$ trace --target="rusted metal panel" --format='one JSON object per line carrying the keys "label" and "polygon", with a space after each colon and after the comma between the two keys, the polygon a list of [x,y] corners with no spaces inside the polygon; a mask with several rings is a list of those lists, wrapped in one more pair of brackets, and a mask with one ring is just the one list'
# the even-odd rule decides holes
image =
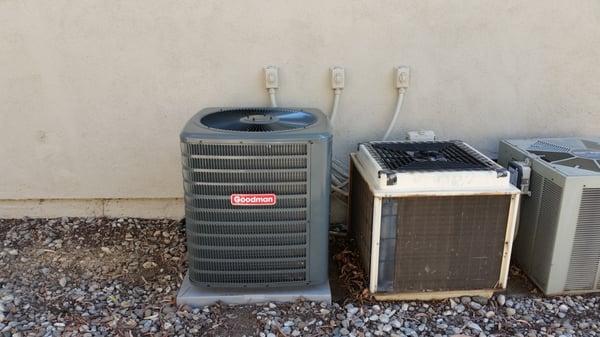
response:
{"label": "rusted metal panel", "polygon": [[370,264],[373,218],[373,211],[374,197],[369,186],[351,160],[350,163],[350,180],[349,191],[350,204],[356,207],[349,207],[349,229],[356,240],[360,255],[363,265],[366,270],[370,270]]}
{"label": "rusted metal panel", "polygon": [[473,195],[469,196],[409,197],[395,199],[398,205],[396,228],[395,269],[394,292],[437,291],[480,289],[497,289],[503,256],[509,210],[512,199],[510,195]]}

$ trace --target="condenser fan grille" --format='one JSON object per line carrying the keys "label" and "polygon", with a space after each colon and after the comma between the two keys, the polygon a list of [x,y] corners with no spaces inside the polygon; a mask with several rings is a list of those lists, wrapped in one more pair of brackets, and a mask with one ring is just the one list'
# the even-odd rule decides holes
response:
{"label": "condenser fan grille", "polygon": [[244,132],[265,132],[284,131],[305,128],[315,123],[317,119],[313,114],[300,110],[280,108],[244,108],[240,109],[231,109],[215,112],[202,117],[199,121],[206,126],[215,129]]}
{"label": "condenser fan grille", "polygon": [[497,168],[495,164],[479,155],[466,146],[462,142],[454,141],[439,141],[435,142],[390,142],[370,143],[366,145],[370,152],[383,169],[397,171],[410,171],[417,170],[421,171],[468,170],[494,170]]}
{"label": "condenser fan grille", "polygon": [[571,147],[557,144],[547,141],[538,140],[529,147],[528,151],[537,155],[545,161],[554,164],[559,165],[592,171],[600,172],[600,144],[586,140],[581,140],[581,146],[575,147]]}

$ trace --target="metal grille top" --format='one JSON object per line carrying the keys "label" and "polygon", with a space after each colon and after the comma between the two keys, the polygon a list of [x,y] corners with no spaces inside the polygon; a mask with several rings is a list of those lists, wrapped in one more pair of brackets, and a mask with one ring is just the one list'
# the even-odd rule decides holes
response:
{"label": "metal grille top", "polygon": [[201,118],[201,123],[208,127],[222,130],[248,132],[263,132],[284,131],[305,128],[313,124],[317,121],[317,117],[309,112],[299,110],[283,108],[241,108],[239,109],[229,109],[211,113]]}
{"label": "metal grille top", "polygon": [[444,171],[467,170],[496,170],[500,167],[495,163],[466,145],[462,142],[458,141],[429,141],[425,142],[374,142],[364,144],[370,153],[383,170],[387,170],[399,172],[406,171]]}

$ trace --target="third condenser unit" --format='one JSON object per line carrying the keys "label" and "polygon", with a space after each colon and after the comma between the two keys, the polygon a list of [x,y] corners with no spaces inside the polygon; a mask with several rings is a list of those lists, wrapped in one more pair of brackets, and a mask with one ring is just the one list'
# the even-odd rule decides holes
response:
{"label": "third condenser unit", "polygon": [[503,140],[499,144],[499,163],[505,166],[514,173],[514,183],[522,188],[530,196],[523,196],[519,225],[514,249],[516,262],[531,279],[547,294],[579,293],[600,291],[600,138],[539,138],[531,139]]}
{"label": "third condenser unit", "polygon": [[369,276],[369,289],[380,299],[431,299],[465,295],[491,296],[493,292],[506,287],[520,191],[510,184],[509,172],[462,141],[411,141],[389,142],[365,142],[351,158],[350,203],[350,228],[356,239],[361,257]]}

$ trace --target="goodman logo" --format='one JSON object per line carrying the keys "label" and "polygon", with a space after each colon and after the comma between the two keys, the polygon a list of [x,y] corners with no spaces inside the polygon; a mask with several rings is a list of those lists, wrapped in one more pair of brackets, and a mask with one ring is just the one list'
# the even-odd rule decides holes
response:
{"label": "goodman logo", "polygon": [[237,206],[250,206],[271,205],[275,205],[277,199],[275,194],[231,194],[230,197],[230,201],[232,205]]}

